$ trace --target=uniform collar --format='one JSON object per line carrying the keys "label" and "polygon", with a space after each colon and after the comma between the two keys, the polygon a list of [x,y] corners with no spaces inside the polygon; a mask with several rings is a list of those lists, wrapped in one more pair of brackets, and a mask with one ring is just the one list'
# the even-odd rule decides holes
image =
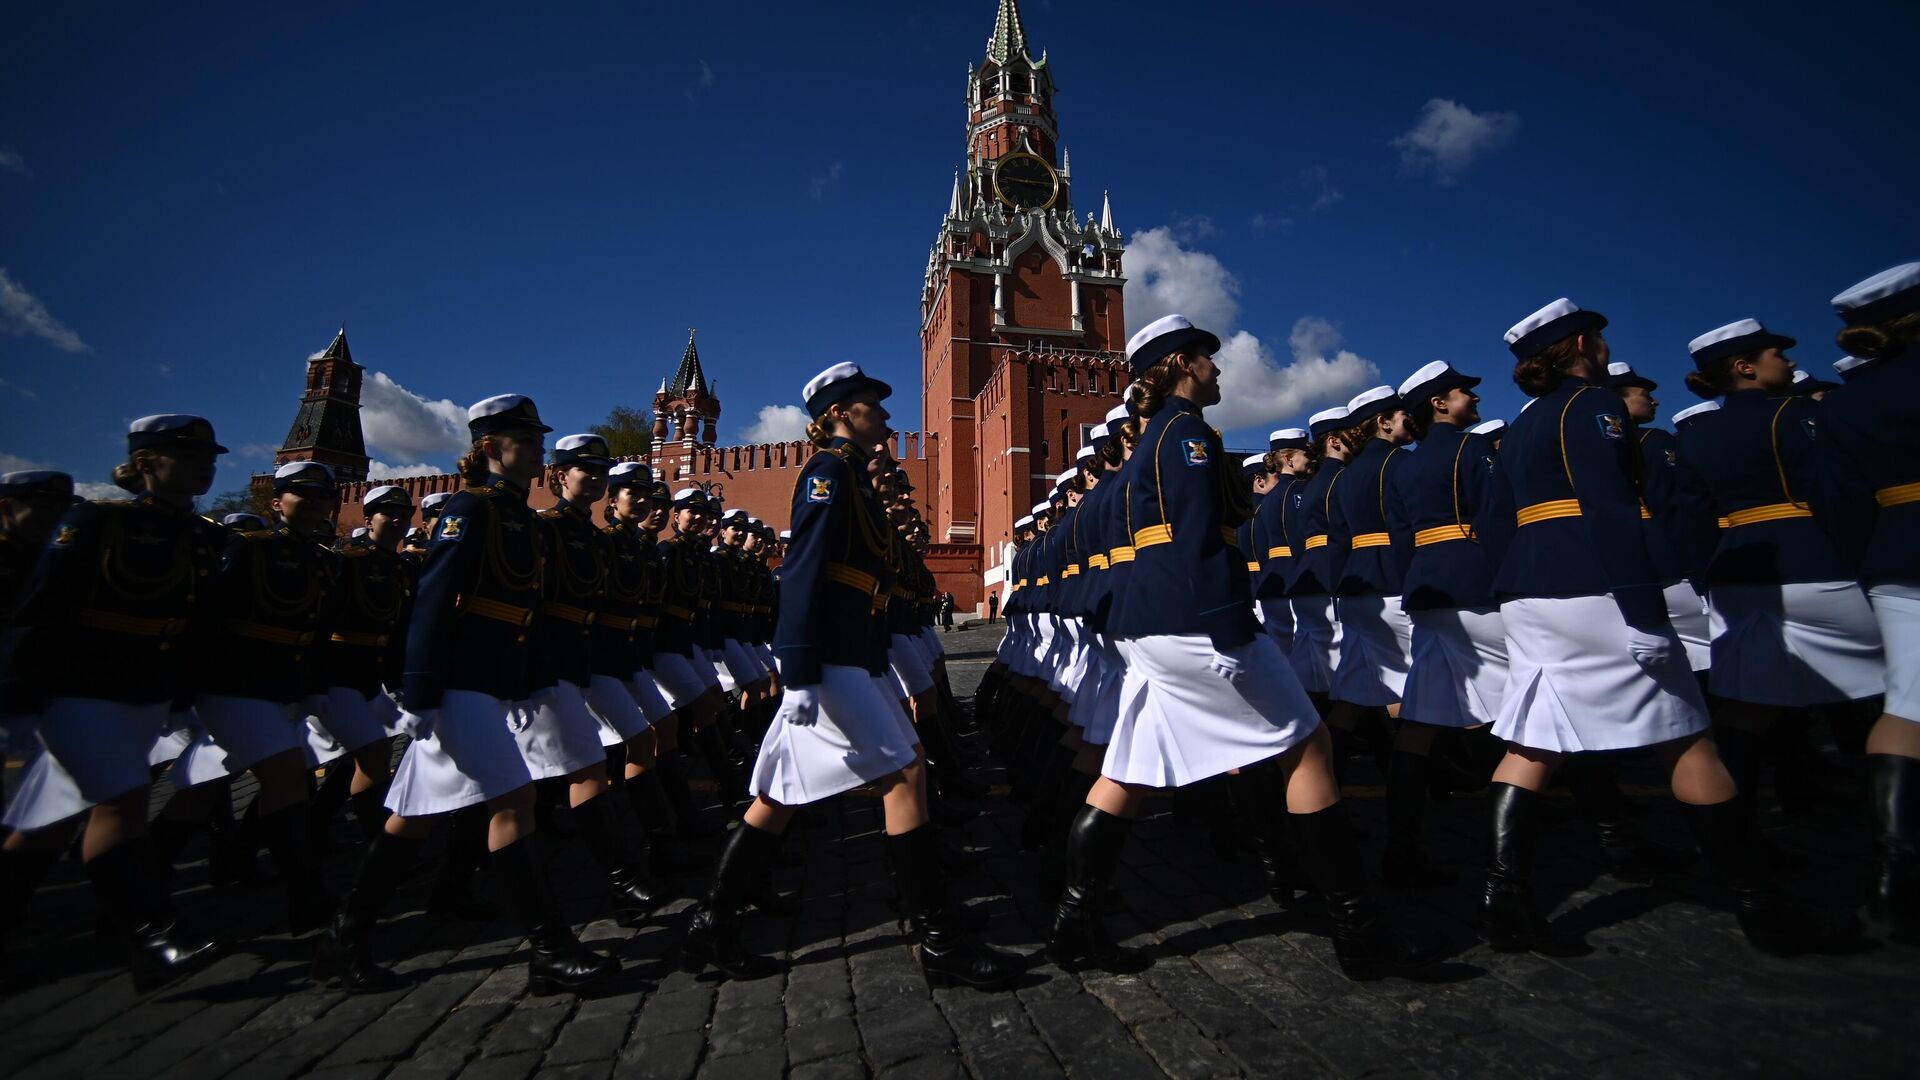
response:
{"label": "uniform collar", "polygon": [[870,456],[869,452],[852,439],[840,436],[835,436],[830,439],[827,448],[833,450],[847,450],[859,463],[864,464]]}
{"label": "uniform collar", "polygon": [[490,491],[511,496],[524,502],[528,495],[528,490],[505,476],[496,474],[490,474],[486,486]]}
{"label": "uniform collar", "polygon": [[590,509],[572,502],[561,495],[556,503],[555,509],[564,513],[570,513],[576,517],[585,520]]}
{"label": "uniform collar", "polygon": [[1202,413],[1201,407],[1189,399],[1176,395],[1169,395],[1166,399],[1163,408],[1198,415]]}

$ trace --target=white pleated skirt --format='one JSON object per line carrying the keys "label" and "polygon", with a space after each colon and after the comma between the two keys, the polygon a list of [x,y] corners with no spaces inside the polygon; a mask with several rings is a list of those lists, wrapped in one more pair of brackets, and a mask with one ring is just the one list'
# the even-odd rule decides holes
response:
{"label": "white pleated skirt", "polygon": [[813,723],[793,724],[790,694],[784,697],[760,746],[749,785],[750,792],[782,805],[796,806],[813,803],[897,772],[916,760],[917,735],[889,680],[874,677],[862,668],[842,665],[823,665],[821,682],[814,687],[819,697],[819,710]]}
{"label": "white pleated skirt", "polygon": [[510,703],[474,691],[450,689],[444,691],[441,707],[422,714],[408,714],[404,721],[412,737],[396,769],[384,805],[401,817],[423,817],[446,813],[504,796],[532,782],[533,777],[507,724]]}
{"label": "white pleated skirt", "polygon": [[889,641],[888,658],[892,673],[905,697],[917,697],[934,689],[934,679],[931,667],[927,663],[924,651],[907,634],[891,634]]}
{"label": "white pleated skirt", "polygon": [[1412,626],[1412,658],[1401,701],[1401,718],[1439,727],[1464,728],[1493,723],[1498,718],[1509,675],[1508,648],[1504,621],[1497,607],[1416,610],[1409,613]]}
{"label": "white pleated skirt", "polygon": [[1270,638],[1261,635],[1229,652],[1246,670],[1240,680],[1229,682],[1207,667],[1215,650],[1206,635],[1157,635],[1119,642],[1126,673],[1120,693],[1121,704],[1109,742],[1101,774],[1118,782],[1164,788],[1183,786],[1281,755],[1308,737],[1320,723],[1317,713]]}
{"label": "white pleated skirt", "polygon": [[1880,630],[1865,593],[1856,582],[1833,582],[1712,586],[1712,664],[1709,687],[1715,695],[1742,702],[1794,707],[1863,699],[1884,692],[1885,667]]}
{"label": "white pleated skirt", "polygon": [[686,709],[707,691],[707,684],[697,671],[692,658],[680,653],[664,651],[656,653],[651,670],[657,683],[674,710]]}
{"label": "white pleated skirt", "polygon": [[1412,627],[1400,597],[1394,596],[1340,597],[1336,606],[1342,637],[1329,696],[1334,700],[1362,706],[1383,706],[1397,704],[1401,699],[1411,661]]}
{"label": "white pleated skirt", "polygon": [[195,701],[194,715],[198,728],[192,740],[173,765],[170,776],[177,787],[188,788],[237,775],[258,762],[289,751],[299,751],[310,767],[318,763],[308,745],[307,706],[223,695],[203,695]]}
{"label": "white pleated skirt", "polygon": [[1264,631],[1274,640],[1284,654],[1290,654],[1293,646],[1294,634],[1294,619],[1291,602],[1284,598],[1274,599],[1259,599],[1258,606]]}
{"label": "white pleated skirt", "polygon": [[730,693],[756,684],[765,679],[768,674],[738,640],[726,638],[720,648],[708,654],[713,663],[722,690]]}
{"label": "white pleated skirt", "polygon": [[1054,617],[1049,614],[1036,612],[1031,615],[1033,631],[1029,642],[1032,662],[1031,675],[1036,678],[1051,681],[1052,661],[1055,634],[1057,629]]}
{"label": "white pleated skirt", "polygon": [[1092,636],[1082,620],[1070,618],[1061,620],[1060,631],[1056,636],[1058,657],[1054,679],[1050,683],[1061,698],[1070,705],[1074,702],[1086,677]]}
{"label": "white pleated skirt", "polygon": [[1122,708],[1122,695],[1126,682],[1126,664],[1116,642],[1104,635],[1094,635],[1090,670],[1092,682],[1083,682],[1081,693],[1070,709],[1069,720],[1082,727],[1081,736],[1084,742],[1094,745],[1109,745]]}
{"label": "white pleated skirt", "polygon": [[1920,584],[1874,584],[1868,594],[1883,641],[1886,663],[1884,712],[1920,724]]}
{"label": "white pleated skirt", "polygon": [[938,633],[931,626],[921,627],[917,640],[930,652],[930,662],[945,657],[945,649]]}
{"label": "white pleated skirt", "polygon": [[595,763],[604,762],[605,754],[600,738],[600,724],[588,708],[582,688],[562,678],[553,686],[536,691],[526,700],[514,703],[508,711],[507,724],[531,775],[537,780],[566,776]]}
{"label": "white pleated skirt", "polygon": [[1663,591],[1670,621],[1685,647],[1691,669],[1696,672],[1708,671],[1711,666],[1711,632],[1707,599],[1695,591],[1690,583],[1684,580],[1666,587]]}
{"label": "white pleated skirt", "polygon": [[398,728],[401,714],[397,703],[382,690],[369,697],[350,687],[331,687],[325,693],[308,698],[303,707],[306,713],[306,739],[310,760],[317,765],[325,765],[344,755],[385,739]]}
{"label": "white pleated skirt", "polygon": [[[620,744],[648,730],[651,721],[639,702],[630,682],[602,674],[593,674],[585,695],[587,709],[599,726],[600,742],[603,748]],[[658,696],[649,681],[649,689]]]}
{"label": "white pleated skirt", "polygon": [[1652,669],[1643,668],[1627,651],[1628,627],[1610,595],[1559,598],[1530,598],[1505,601],[1499,610],[1506,629],[1509,676],[1494,731],[1501,739],[1532,749],[1565,753],[1625,749],[1656,745],[1704,731],[1708,723],[1705,702],[1676,634],[1669,662]]}
{"label": "white pleated skirt", "polygon": [[21,832],[32,832],[45,829],[89,810],[93,804],[85,798],[72,774],[41,747],[33,750],[1,821],[9,829]]}
{"label": "white pleated skirt", "polygon": [[1342,640],[1341,628],[1335,614],[1335,605],[1332,596],[1300,596],[1291,600],[1295,619],[1293,644],[1286,657],[1299,683],[1307,692],[1325,694],[1332,690],[1334,673],[1338,665]]}

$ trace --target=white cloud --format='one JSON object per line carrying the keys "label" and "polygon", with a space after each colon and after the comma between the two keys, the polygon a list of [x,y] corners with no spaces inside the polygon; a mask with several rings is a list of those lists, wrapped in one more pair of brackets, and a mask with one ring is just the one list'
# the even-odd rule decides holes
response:
{"label": "white cloud", "polygon": [[693,82],[684,91],[686,99],[690,102],[715,84],[716,80],[714,73],[706,60],[697,58],[697,73]]}
{"label": "white cloud", "polygon": [[829,188],[837,185],[844,171],[843,163],[837,161],[832,163],[822,172],[812,177],[809,182],[808,189],[810,197],[815,200],[821,199]]}
{"label": "white cloud", "polygon": [[1403,165],[1411,172],[1431,172],[1440,185],[1452,185],[1478,158],[1504,147],[1513,137],[1521,124],[1518,114],[1513,112],[1477,113],[1452,99],[1434,98],[1426,103],[1416,126],[1393,139],[1391,145],[1400,151]]}
{"label": "white cloud", "polygon": [[129,491],[109,482],[75,482],[75,494],[84,499],[91,501],[114,500],[123,500],[129,498]]}
{"label": "white cloud", "polygon": [[448,462],[448,466],[434,469],[438,472],[449,471],[452,462],[468,450],[472,441],[467,428],[466,408],[448,399],[431,400],[407,390],[383,372],[370,372],[362,384],[361,417],[362,432],[370,449],[402,461],[424,462],[438,460]]}
{"label": "white cloud", "polygon": [[806,429],[809,418],[804,409],[791,405],[765,406],[760,409],[756,421],[742,430],[740,438],[741,442],[748,445],[802,440],[806,438]]}
{"label": "white cloud", "polygon": [[1223,430],[1260,429],[1347,398],[1379,377],[1377,366],[1343,347],[1338,329],[1325,319],[1309,315],[1296,320],[1289,337],[1291,363],[1283,364],[1253,332],[1235,329],[1239,307],[1237,280],[1213,254],[1184,248],[1165,227],[1135,234],[1124,256],[1129,279],[1124,293],[1131,332],[1166,314],[1178,312],[1221,335],[1221,403],[1209,409],[1208,419]]}
{"label": "white cloud", "polygon": [[376,460],[369,463],[368,480],[378,481],[404,478],[441,475],[450,470],[425,463],[399,466],[393,466]]}
{"label": "white cloud", "polygon": [[32,336],[44,339],[61,351],[75,353],[91,351],[78,334],[55,318],[41,301],[13,279],[4,267],[0,267],[0,332],[15,336]]}
{"label": "white cloud", "polygon": [[0,146],[0,170],[22,175],[28,175],[29,171],[20,152],[12,146]]}
{"label": "white cloud", "polygon": [[26,400],[38,400],[39,394],[30,388],[0,377],[0,391],[15,394]]}
{"label": "white cloud", "polygon": [[43,469],[47,466],[19,455],[4,452],[0,452],[0,472],[11,472]]}
{"label": "white cloud", "polygon": [[272,459],[277,453],[279,448],[276,444],[264,443],[245,443],[237,449],[236,456],[243,459]]}

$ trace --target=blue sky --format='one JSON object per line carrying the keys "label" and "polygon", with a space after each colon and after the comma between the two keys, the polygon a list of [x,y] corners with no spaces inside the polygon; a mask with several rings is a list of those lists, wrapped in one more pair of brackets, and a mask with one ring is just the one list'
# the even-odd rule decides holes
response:
{"label": "blue sky", "polygon": [[[645,405],[693,326],[724,403],[722,439],[737,438],[826,363],[850,358],[903,386],[917,386],[919,277],[964,144],[963,77],[992,27],[993,0],[955,2],[729,5],[13,5],[0,49],[0,465],[47,464],[104,481],[129,418],[153,411],[203,412],[235,450],[217,491],[266,466],[293,416],[304,359],[346,318],[356,359],[385,378],[368,413],[375,458],[394,466],[450,464],[454,407],[504,390],[532,393],[556,429],[581,430],[616,404]],[[1920,163],[1911,55],[1920,4],[1763,5],[1476,3],[1465,12],[1410,5],[1081,2],[1022,3],[1029,41],[1050,51],[1082,215],[1109,189],[1129,250],[1131,322],[1179,306],[1231,332],[1229,434],[1247,443],[1368,381],[1395,381],[1435,357],[1487,376],[1487,416],[1518,409],[1499,335],[1512,321],[1561,294],[1609,314],[1614,351],[1669,385],[1667,412],[1690,403],[1679,381],[1691,335],[1748,314],[1805,341],[1796,358],[1819,371],[1835,358],[1828,296],[1872,271],[1920,255],[1913,196]],[[914,426],[918,395],[902,394],[897,426]]]}

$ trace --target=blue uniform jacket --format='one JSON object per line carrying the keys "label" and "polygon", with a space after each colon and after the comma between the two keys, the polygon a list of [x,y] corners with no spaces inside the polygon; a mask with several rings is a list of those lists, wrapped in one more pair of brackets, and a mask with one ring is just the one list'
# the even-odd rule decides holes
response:
{"label": "blue uniform jacket", "polygon": [[1329,508],[1332,500],[1332,491],[1348,466],[1347,462],[1327,458],[1300,493],[1299,513],[1288,518],[1288,529],[1294,540],[1294,576],[1288,590],[1288,596],[1329,596],[1344,561],[1346,551],[1343,537],[1337,542],[1331,531]]}
{"label": "blue uniform jacket", "polygon": [[1251,589],[1244,557],[1236,547],[1236,528],[1249,514],[1235,469],[1226,462],[1221,437],[1204,421],[1198,405],[1174,395],[1149,419],[1130,467],[1136,463],[1128,501],[1134,558],[1126,607],[1116,611],[1108,629],[1115,637],[1127,639],[1158,635],[1206,634],[1217,650],[1246,644],[1259,630],[1251,610]]}
{"label": "blue uniform jacket", "polygon": [[1112,635],[1115,622],[1120,620],[1131,593],[1130,585],[1135,555],[1129,525],[1132,486],[1136,462],[1140,455],[1136,453],[1109,475],[1102,485],[1110,490],[1099,504],[1102,537],[1106,550],[1107,568],[1100,616],[1102,632]]}
{"label": "blue uniform jacket", "polygon": [[1515,528],[1512,498],[1499,467],[1492,440],[1446,423],[1433,423],[1415,451],[1398,456],[1388,499],[1390,531],[1412,537],[1412,553],[1402,580],[1407,610],[1478,608],[1494,605],[1493,582]]}
{"label": "blue uniform jacket", "polygon": [[1643,531],[1656,575],[1663,585],[1671,585],[1685,579],[1702,589],[1705,581],[1705,559],[1690,560],[1686,553],[1696,545],[1688,537],[1689,529],[1698,527],[1704,517],[1707,527],[1714,527],[1709,504],[1688,495],[1678,463],[1678,442],[1675,436],[1661,428],[1635,429],[1641,454],[1642,488],[1647,513],[1643,515]]}
{"label": "blue uniform jacket", "polygon": [[1118,470],[1109,470],[1093,489],[1082,498],[1075,521],[1083,554],[1082,616],[1094,632],[1104,633],[1110,608],[1113,578],[1109,554],[1108,519],[1107,506],[1121,488],[1117,481]]}
{"label": "blue uniform jacket", "polygon": [[406,707],[416,712],[439,707],[446,688],[469,690],[510,702],[526,699],[532,691],[528,637],[541,600],[541,536],[524,489],[497,475],[483,487],[467,487],[445,503],[429,546],[408,634],[403,682]]}
{"label": "blue uniform jacket", "polygon": [[1083,542],[1081,519],[1086,499],[1084,494],[1080,503],[1065,509],[1058,531],[1061,535],[1060,551],[1062,580],[1058,592],[1060,615],[1071,618],[1085,618],[1085,589],[1088,579],[1087,550]]}
{"label": "blue uniform jacket", "polygon": [[791,539],[781,571],[779,614],[773,644],[785,683],[802,687],[819,683],[824,665],[843,665],[883,671],[886,664],[884,620],[875,620],[875,602],[886,583],[891,530],[868,493],[866,453],[850,440],[835,437],[826,448],[814,452],[804,468],[792,496]]}
{"label": "blue uniform jacket", "polygon": [[702,537],[676,533],[656,545],[660,558],[662,587],[657,607],[656,650],[692,657],[696,640],[696,623],[704,588],[703,559],[705,543]]}
{"label": "blue uniform jacket", "polygon": [[1678,436],[1678,469],[1697,478],[1718,514],[1728,519],[1730,528],[1718,531],[1718,542],[1707,569],[1707,584],[1782,583],[1846,580],[1856,576],[1814,516],[1809,500],[1820,461],[1818,447],[1824,415],[1824,403],[1800,395],[1770,397],[1755,389],[1728,394],[1721,409],[1702,415]]}
{"label": "blue uniform jacket", "polygon": [[9,624],[15,636],[5,663],[5,710],[38,713],[50,697],[73,696],[137,705],[167,703],[183,706],[194,696],[217,613],[208,584],[230,534],[225,528],[197,515],[144,496],[125,502],[81,503],[68,511],[21,588]]}
{"label": "blue uniform jacket", "polygon": [[1412,534],[1391,527],[1387,513],[1388,495],[1396,474],[1412,456],[1405,450],[1381,438],[1373,438],[1351,462],[1333,492],[1329,533],[1345,539],[1348,553],[1336,581],[1336,596],[1400,596],[1405,567],[1411,555]]}
{"label": "blue uniform jacket", "polygon": [[1824,398],[1825,419],[1815,440],[1822,460],[1811,495],[1813,506],[1857,578],[1870,583],[1920,583],[1920,438],[1920,356],[1909,354],[1856,367],[1853,379]]}
{"label": "blue uniform jacket", "polygon": [[1259,512],[1266,499],[1265,494],[1256,492],[1249,495],[1250,515],[1236,529],[1236,545],[1245,560],[1249,575],[1249,591],[1256,596],[1265,573],[1265,569],[1256,534]]}
{"label": "blue uniform jacket", "polygon": [[1270,493],[1262,505],[1264,509],[1255,537],[1262,554],[1264,575],[1256,585],[1256,596],[1265,599],[1286,598],[1299,572],[1302,551],[1299,527],[1305,509],[1305,493],[1312,478],[1301,476],[1288,476],[1283,486]]}
{"label": "blue uniform jacket", "polygon": [[1640,455],[1620,397],[1577,377],[1568,377],[1557,389],[1533,401],[1507,428],[1500,454],[1500,470],[1508,479],[1518,527],[1494,582],[1495,593],[1507,598],[1569,597],[1611,594],[1629,626],[1655,631],[1668,625],[1662,589],[1646,549],[1636,482]]}
{"label": "blue uniform jacket", "polygon": [[651,609],[652,590],[659,575],[659,558],[656,547],[646,541],[632,524],[617,522],[600,529],[607,542],[607,573],[605,593],[592,629],[592,673],[626,680],[652,659],[653,626],[658,622]]}
{"label": "blue uniform jacket", "polygon": [[571,503],[562,498],[555,506],[537,513],[544,554],[541,610],[532,635],[531,673],[535,689],[550,687],[560,678],[584,688],[590,681],[592,672],[593,621],[604,604],[607,566],[611,558],[608,538],[591,522],[591,507]]}
{"label": "blue uniform jacket", "polygon": [[322,650],[325,685],[350,688],[368,698],[384,687],[398,691],[404,659],[405,638],[413,601],[413,571],[402,556],[372,547],[350,548],[336,555],[337,576],[333,613],[329,621],[329,640]]}

